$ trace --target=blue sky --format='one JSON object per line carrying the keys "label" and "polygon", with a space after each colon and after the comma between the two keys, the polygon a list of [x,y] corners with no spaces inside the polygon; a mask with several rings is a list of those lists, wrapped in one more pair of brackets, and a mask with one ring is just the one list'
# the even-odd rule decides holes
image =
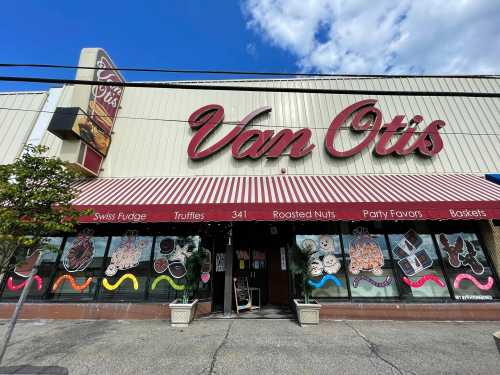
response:
{"label": "blue sky", "polygon": [[[500,45],[500,1],[492,0],[380,0],[376,2],[360,0],[233,0],[201,1],[197,0],[129,1],[17,1],[4,2],[1,20],[2,40],[0,51],[0,62],[76,64],[82,47],[101,47],[107,50],[118,66],[199,69],[341,73],[436,74],[499,74]],[[11,69],[0,68],[1,75],[26,75],[74,78],[74,71]],[[151,73],[127,73],[126,80],[163,80],[205,78],[209,77]],[[44,89],[44,85],[1,82],[0,91]]]}
{"label": "blue sky", "polygon": [[[2,47],[0,53],[0,62],[66,64],[77,65],[81,47],[102,47],[108,52],[118,66],[199,69],[277,71],[295,71],[294,57],[287,52],[267,44],[248,28],[238,1],[207,1],[195,0],[173,1],[66,1],[12,1],[3,4],[2,29]],[[74,78],[74,71],[11,69],[0,68],[1,75],[35,75]],[[126,80],[157,80],[190,79],[194,76],[153,73],[134,73],[126,72]],[[7,83],[1,82],[0,91],[43,88],[41,84]]]}

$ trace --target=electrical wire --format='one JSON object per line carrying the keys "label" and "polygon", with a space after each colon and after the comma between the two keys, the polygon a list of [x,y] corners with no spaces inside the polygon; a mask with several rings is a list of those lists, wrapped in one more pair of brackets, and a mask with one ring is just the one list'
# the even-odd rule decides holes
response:
{"label": "electrical wire", "polygon": [[122,87],[149,88],[179,89],[188,90],[227,91],[258,92],[283,93],[333,94],[357,95],[400,96],[409,96],[450,97],[475,97],[500,98],[500,93],[474,92],[453,92],[431,91],[407,91],[343,89],[321,89],[285,87],[236,86],[232,85],[212,85],[196,83],[180,84],[176,83],[154,82],[117,82],[86,80],[63,79],[36,77],[0,76],[0,81],[17,82],[42,83],[78,85],[103,86]]}
{"label": "electrical wire", "polygon": [[[115,116],[115,119],[135,120],[146,121],[155,121],[187,124],[189,120],[158,118],[123,116]],[[318,130],[325,130],[329,127],[316,127],[305,124],[256,124],[260,127],[279,128],[289,128],[293,129],[306,128]],[[440,131],[439,134],[456,135],[487,136],[500,136],[500,133],[487,133],[455,132],[450,132]],[[27,112],[53,114],[57,112],[54,111],[49,111],[29,109],[6,107],[0,107],[1,110]],[[219,124],[234,125],[238,125],[240,121],[223,121]],[[93,114],[92,116],[104,118],[113,118],[113,116]],[[58,116],[67,116],[72,117],[75,115],[71,113],[58,113]],[[340,126],[339,130],[351,130],[351,126]],[[381,129],[383,132],[404,133],[404,131],[393,131]],[[414,130],[414,134],[420,134],[425,132],[423,131]],[[81,114],[77,116],[88,117],[92,117],[85,114]],[[375,129],[366,129],[366,131],[380,131]]]}
{"label": "electrical wire", "polygon": [[266,76],[276,76],[281,77],[285,76],[292,77],[332,77],[351,78],[355,79],[362,78],[475,78],[494,79],[500,77],[499,75],[408,75],[393,75],[371,74],[344,74],[322,73],[269,72],[243,71],[206,70],[188,69],[154,68],[135,68],[127,67],[103,68],[92,66],[79,66],[71,65],[49,64],[21,63],[0,63],[0,67],[22,67],[60,69],[77,69],[90,70],[113,71],[147,72],[166,73],[193,74],[228,75]]}

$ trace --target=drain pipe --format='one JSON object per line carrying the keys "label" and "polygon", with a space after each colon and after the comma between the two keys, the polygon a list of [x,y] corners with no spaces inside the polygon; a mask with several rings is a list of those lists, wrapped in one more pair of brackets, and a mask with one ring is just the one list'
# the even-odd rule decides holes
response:
{"label": "drain pipe", "polygon": [[229,229],[227,235],[227,242],[225,256],[225,269],[224,292],[224,317],[230,317],[232,313],[232,304],[233,282],[233,240],[232,238],[233,234],[233,230],[232,223],[229,223]]}

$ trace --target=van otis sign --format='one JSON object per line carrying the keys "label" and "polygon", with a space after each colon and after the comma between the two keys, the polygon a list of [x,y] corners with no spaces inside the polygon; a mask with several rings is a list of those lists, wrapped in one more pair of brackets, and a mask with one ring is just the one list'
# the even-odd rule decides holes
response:
{"label": "van otis sign", "polygon": [[[329,127],[325,139],[325,148],[329,155],[336,158],[344,158],[352,156],[360,152],[374,143],[378,136],[373,152],[377,155],[382,156],[393,154],[403,156],[413,153],[417,153],[430,157],[442,150],[443,142],[438,130],[445,126],[445,122],[440,120],[434,120],[424,127],[420,126],[423,121],[422,115],[415,115],[408,123],[404,123],[405,115],[397,115],[389,122],[383,123],[382,112],[375,106],[377,99],[367,99],[356,102],[344,109],[334,118]],[[310,142],[312,133],[309,128],[302,128],[297,130],[283,129],[277,132],[270,130],[246,129],[247,125],[256,118],[270,112],[272,107],[262,107],[250,113],[239,122],[224,136],[208,145],[210,135],[222,124],[224,117],[224,109],[221,105],[212,104],[203,107],[192,113],[188,121],[191,129],[196,130],[188,146],[189,159],[198,160],[206,158],[225,148],[230,146],[232,155],[236,159],[258,159],[263,156],[270,158],[279,158],[287,149],[290,158],[299,159],[311,153],[316,146]],[[340,129],[348,125],[351,131],[364,134],[362,140],[349,149],[339,150],[334,146],[336,138],[340,136]]]}

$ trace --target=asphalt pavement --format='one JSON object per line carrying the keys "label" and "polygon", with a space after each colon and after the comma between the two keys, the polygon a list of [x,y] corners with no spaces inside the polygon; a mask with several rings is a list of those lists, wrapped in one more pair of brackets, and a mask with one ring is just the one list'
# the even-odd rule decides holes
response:
{"label": "asphalt pavement", "polygon": [[[24,366],[55,366],[55,373],[84,374],[258,374],[444,374],[500,374],[500,358],[491,333],[500,330],[500,322],[417,322],[373,321],[322,321],[319,326],[304,328],[289,320],[204,320],[195,321],[188,329],[173,329],[167,321],[62,321],[19,321],[2,365],[18,369]],[[7,321],[0,321],[0,338],[4,335]]]}

